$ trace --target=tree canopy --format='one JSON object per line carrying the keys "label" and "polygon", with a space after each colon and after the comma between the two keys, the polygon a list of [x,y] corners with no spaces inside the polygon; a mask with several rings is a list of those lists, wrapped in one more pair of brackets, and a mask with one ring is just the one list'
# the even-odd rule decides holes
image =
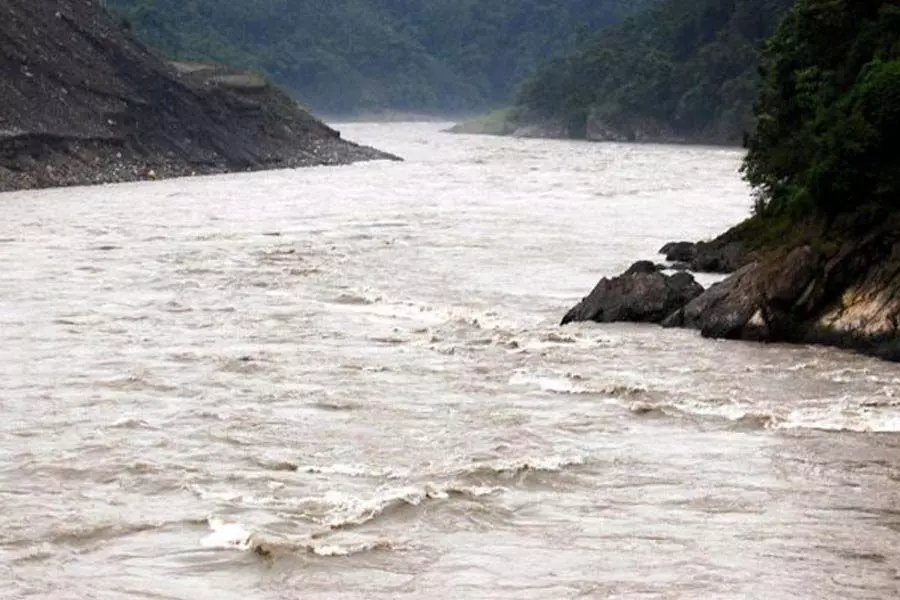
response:
{"label": "tree canopy", "polygon": [[749,141],[749,151],[744,167],[746,177],[760,192],[756,210],[762,214],[804,214],[812,212],[833,216],[872,207],[878,211],[896,208],[900,199],[900,142],[896,139],[900,126],[900,7],[896,0],[800,0],[766,46],[764,68],[765,78],[756,112],[758,124]]}
{"label": "tree canopy", "polygon": [[794,0],[665,0],[616,26],[600,30],[582,41],[571,55],[547,61],[521,88],[517,101],[527,116],[563,120],[575,136],[584,131],[586,120],[596,121],[629,137],[636,123],[651,123],[671,132],[671,136],[691,141],[736,142],[753,127],[753,107],[759,82],[758,68],[763,40],[772,33]]}

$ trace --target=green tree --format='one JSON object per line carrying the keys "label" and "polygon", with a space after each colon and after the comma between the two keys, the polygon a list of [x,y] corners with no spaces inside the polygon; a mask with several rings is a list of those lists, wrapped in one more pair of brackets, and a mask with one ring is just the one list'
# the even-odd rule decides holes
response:
{"label": "green tree", "polygon": [[517,101],[527,118],[560,120],[570,124],[570,132],[586,131],[588,119],[598,121],[626,136],[634,135],[634,124],[654,124],[685,140],[736,143],[753,127],[752,108],[760,79],[757,71],[763,39],[773,31],[794,0],[666,0],[614,27],[603,29],[579,44],[574,52],[564,58],[545,63],[521,86]]}
{"label": "green tree", "polygon": [[814,211],[831,216],[872,208],[875,212],[894,208],[900,200],[900,149],[895,132],[900,130],[900,9],[896,2],[869,0],[798,0],[794,9],[766,46],[764,69],[766,76],[756,111],[758,124],[749,141],[749,152],[744,165],[745,176],[758,192],[757,211],[761,214],[806,214]]}

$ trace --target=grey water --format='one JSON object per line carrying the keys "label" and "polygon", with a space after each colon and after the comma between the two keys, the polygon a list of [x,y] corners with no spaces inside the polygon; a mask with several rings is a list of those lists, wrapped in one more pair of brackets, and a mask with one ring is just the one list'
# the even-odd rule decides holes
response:
{"label": "grey water", "polygon": [[897,366],[827,348],[709,341],[693,332],[627,324],[558,326],[559,318],[603,276],[617,274],[636,259],[652,259],[667,240],[709,238],[748,215],[753,198],[739,176],[739,149],[585,143],[449,135],[437,124],[356,124],[341,126],[345,136],[404,156],[405,163],[375,163],[0,195],[0,598],[145,599],[299,598],[310,599],[466,598],[493,599],[639,598],[644,599],[894,599],[900,590],[900,372]]}

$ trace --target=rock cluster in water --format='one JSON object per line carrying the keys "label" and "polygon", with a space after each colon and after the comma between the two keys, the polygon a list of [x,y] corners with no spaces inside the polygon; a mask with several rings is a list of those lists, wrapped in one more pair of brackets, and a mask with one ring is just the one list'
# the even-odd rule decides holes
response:
{"label": "rock cluster in water", "polygon": [[[669,259],[689,265],[694,270],[733,271],[728,277],[704,290],[686,272],[667,277],[649,263],[637,263],[619,277],[601,280],[593,292],[567,313],[562,324],[574,321],[627,321],[659,323],[665,326],[698,329],[704,337],[775,342],[814,343],[850,348],[891,360],[900,360],[900,223],[890,221],[861,235],[849,235],[834,244],[806,243],[756,256],[720,239],[706,244],[672,243],[662,249]],[[696,266],[713,265],[714,269],[703,269]]]}
{"label": "rock cluster in water", "polygon": [[671,261],[674,269],[711,273],[730,273],[744,266],[748,260],[748,253],[743,242],[739,240],[724,240],[718,238],[709,242],[672,242],[667,244],[660,249],[660,253],[666,256],[666,260]]}
{"label": "rock cluster in water", "polygon": [[354,161],[395,157],[341,140],[340,134],[309,114],[286,95],[256,75],[200,64],[170,64],[158,58],[109,17],[95,0],[5,0],[0,9],[0,190],[98,183],[242,170],[349,163]]}
{"label": "rock cluster in water", "polygon": [[669,276],[662,273],[651,261],[641,261],[634,264],[623,274],[611,279],[603,278],[587,297],[569,311],[562,320],[563,325],[573,321],[589,321],[606,322],[625,321],[658,323],[663,321],[702,293],[703,289],[690,273],[682,272]]}

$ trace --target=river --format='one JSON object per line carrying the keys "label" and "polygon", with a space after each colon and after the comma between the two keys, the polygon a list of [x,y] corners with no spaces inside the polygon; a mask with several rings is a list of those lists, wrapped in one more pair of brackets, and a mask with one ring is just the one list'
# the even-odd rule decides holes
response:
{"label": "river", "polygon": [[900,594],[900,367],[832,349],[703,340],[695,332],[626,324],[558,326],[559,318],[603,276],[617,274],[637,259],[652,258],[665,241],[710,237],[747,215],[753,199],[738,174],[741,152],[722,148],[603,144],[448,135],[435,124],[346,124],[344,136],[399,154],[404,161],[0,195],[0,408],[0,598],[121,599],[411,599],[432,598],[527,599],[614,598],[667,599],[883,599]]}

